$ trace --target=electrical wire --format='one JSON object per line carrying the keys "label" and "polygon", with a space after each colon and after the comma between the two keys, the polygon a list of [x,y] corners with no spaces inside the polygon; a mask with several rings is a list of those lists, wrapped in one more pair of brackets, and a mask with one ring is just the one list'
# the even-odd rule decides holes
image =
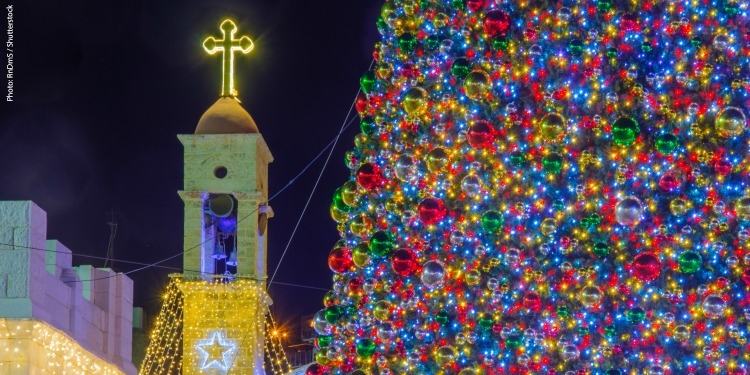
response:
{"label": "electrical wire", "polygon": [[[355,118],[348,122],[345,121],[339,131],[329,143],[309,162],[276,193],[263,203],[267,204],[274,199],[288,188],[318,160],[328,148],[331,148],[324,167],[316,182],[315,187],[316,187],[324,170],[327,165],[336,144],[343,133],[351,124]],[[161,266],[161,264],[185,254],[217,238],[213,236],[198,244],[173,255],[152,263],[142,263],[131,261],[116,260],[123,263],[143,265],[142,267],[108,276],[104,277],[81,280],[77,280],[74,282],[87,282],[103,280],[115,277],[119,275],[129,275],[146,269],[155,267],[160,268],[173,268],[171,267]],[[301,216],[289,241],[275,270],[274,277],[287,250],[301,219]],[[238,223],[248,218],[258,212],[258,207],[245,216],[237,220]],[[0,244],[6,246],[33,249],[26,246],[9,244]],[[356,95],[355,100],[349,110],[347,119],[356,101]],[[100,257],[87,256],[96,259],[104,259]],[[46,249],[34,249],[38,250],[49,251]],[[86,256],[75,254],[77,256],[86,257]],[[312,196],[311,192],[308,204]],[[308,207],[306,203],[305,209]],[[302,215],[305,213],[303,209]],[[184,269],[176,269],[184,271]],[[274,282],[272,277],[271,282]]]}
{"label": "electrical wire", "polygon": [[[351,120],[348,120],[355,106],[358,97],[361,91],[361,87],[355,96],[339,131],[334,140],[325,162],[321,170],[303,209],[297,221],[290,237],[283,251],[279,261],[268,283],[267,288],[271,286],[284,258],[285,255],[288,250],[305,213],[320,181],[327,167],[336,145],[341,135],[344,131],[357,118],[353,116]],[[374,60],[372,60],[368,69],[371,69],[374,63]]]}
{"label": "electrical wire", "polygon": [[[185,271],[198,274],[209,274],[213,275],[213,273],[198,271],[200,270],[193,270],[176,267],[165,266],[127,260],[82,254],[69,253],[64,251],[46,249],[20,245],[14,245],[0,242],[0,246],[4,246],[31,250],[65,254],[78,257],[101,260],[109,259],[120,263],[146,266],[151,265],[155,268],[165,269],[179,271]],[[302,288],[327,291],[330,289],[314,286],[282,282],[276,281],[275,284]],[[250,277],[233,275],[232,277],[238,279],[250,279]],[[86,282],[91,280],[82,280]],[[116,277],[117,275],[109,277]]]}

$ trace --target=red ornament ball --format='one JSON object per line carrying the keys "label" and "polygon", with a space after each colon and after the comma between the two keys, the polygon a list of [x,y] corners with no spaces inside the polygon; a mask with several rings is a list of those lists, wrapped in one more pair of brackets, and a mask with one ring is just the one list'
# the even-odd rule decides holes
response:
{"label": "red ornament ball", "polygon": [[750,286],[750,268],[744,270],[741,277],[745,284]]}
{"label": "red ornament ball", "polygon": [[487,12],[483,24],[484,32],[493,37],[502,36],[506,34],[510,26],[510,18],[508,14],[498,9],[494,9]]}
{"label": "red ornament ball", "polygon": [[362,286],[364,282],[363,278],[359,277],[354,277],[356,278],[351,279],[348,284],[349,290],[352,292],[358,292],[362,290]]}
{"label": "red ornament ball", "polygon": [[358,113],[361,114],[368,108],[368,100],[366,96],[363,92],[360,92],[357,97],[355,103],[355,107]]}
{"label": "red ornament ball", "polygon": [[659,277],[662,265],[658,257],[652,253],[648,252],[644,252],[637,255],[632,263],[633,273],[635,277],[642,281],[648,282],[654,280]]}
{"label": "red ornament ball", "polygon": [[660,188],[665,191],[672,191],[680,186],[680,181],[677,177],[670,173],[667,173],[660,178],[659,183]]}
{"label": "red ornament ball", "polygon": [[332,250],[329,255],[328,262],[329,267],[333,272],[341,274],[348,271],[352,268],[353,264],[352,255],[350,249],[340,247]]}
{"label": "red ornament ball", "polygon": [[528,309],[535,311],[539,311],[542,305],[541,298],[538,293],[532,292],[528,292],[523,298],[523,306]]}
{"label": "red ornament ball", "polygon": [[479,149],[490,148],[495,140],[495,130],[489,122],[482,120],[483,121],[478,121],[470,127],[469,131],[467,136],[469,144],[473,147]]}
{"label": "red ornament ball", "polygon": [[326,373],[325,369],[326,368],[322,366],[316,363],[311,365],[305,370],[305,375],[322,375]]}
{"label": "red ornament ball", "polygon": [[379,167],[373,164],[369,163],[364,163],[358,170],[356,174],[356,179],[359,186],[367,190],[371,190],[376,188],[382,185],[383,181],[383,176],[382,172]]}
{"label": "red ornament ball", "polygon": [[398,275],[402,277],[408,276],[413,273],[417,266],[417,258],[415,254],[409,249],[398,249],[393,255],[391,259],[391,265],[394,272]]}
{"label": "red ornament ball", "polygon": [[631,13],[627,13],[623,14],[620,20],[620,26],[623,31],[629,31],[633,30],[636,26],[637,22],[637,20],[635,15]]}
{"label": "red ornament ball", "polygon": [[432,225],[437,223],[443,219],[447,215],[447,210],[444,204],[441,200],[434,198],[426,198],[419,203],[418,210],[418,215],[421,221],[426,225]]}
{"label": "red ornament ball", "polygon": [[470,11],[475,12],[479,11],[480,10],[485,7],[485,1],[483,0],[467,0],[466,5],[466,6]]}
{"label": "red ornament ball", "polygon": [[722,175],[724,176],[728,174],[732,171],[732,167],[731,163],[725,160],[719,160],[714,163],[714,168],[717,174]]}

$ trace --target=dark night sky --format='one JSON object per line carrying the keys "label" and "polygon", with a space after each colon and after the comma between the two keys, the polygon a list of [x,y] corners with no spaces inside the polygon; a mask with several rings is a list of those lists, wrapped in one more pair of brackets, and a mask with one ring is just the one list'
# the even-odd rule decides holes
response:
{"label": "dark night sky", "polygon": [[[200,44],[207,35],[219,35],[218,23],[227,15],[236,21],[241,35],[249,35],[256,45],[249,55],[236,58],[237,87],[244,106],[256,121],[276,160],[270,166],[270,194],[277,192],[332,140],[338,131],[357,92],[359,77],[368,69],[377,35],[375,24],[380,1],[301,1],[297,0],[227,1],[47,1],[18,1],[14,5],[14,72],[15,102],[0,104],[0,200],[33,200],[48,213],[48,238],[58,239],[78,254],[105,256],[109,232],[109,210],[113,208],[119,225],[114,258],[150,263],[182,251],[182,203],[176,192],[182,188],[182,149],[176,135],[192,133],[202,113],[219,97],[221,57],[205,55]],[[339,236],[327,211],[333,191],[349,177],[342,158],[359,129],[356,123],[344,133],[276,277],[276,281],[327,288],[332,284],[326,256]],[[272,274],[323,164],[324,157],[271,203],[277,216],[269,224],[268,274]],[[279,285],[270,287],[276,314],[283,320],[319,309],[324,291]],[[172,270],[152,268],[129,275],[135,280],[135,300],[153,313],[158,312],[158,296]],[[102,261],[74,257],[74,263],[100,266]],[[125,272],[138,267],[116,262],[115,270]],[[164,265],[180,267],[180,257]]]}

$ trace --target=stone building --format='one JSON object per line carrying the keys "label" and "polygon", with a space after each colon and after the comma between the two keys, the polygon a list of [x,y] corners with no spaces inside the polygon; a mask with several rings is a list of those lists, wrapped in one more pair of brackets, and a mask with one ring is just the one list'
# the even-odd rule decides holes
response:
{"label": "stone building", "polygon": [[72,374],[131,375],[137,372],[131,361],[133,298],[133,281],[126,276],[106,268],[95,268],[91,266],[72,266],[72,252],[58,241],[47,239],[47,213],[31,201],[0,201],[0,375],[53,374]]}

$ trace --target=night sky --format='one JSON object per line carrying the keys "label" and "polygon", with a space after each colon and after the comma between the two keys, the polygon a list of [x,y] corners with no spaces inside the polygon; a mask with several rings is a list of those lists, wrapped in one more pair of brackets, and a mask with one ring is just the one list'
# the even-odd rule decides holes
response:
{"label": "night sky", "polygon": [[[176,192],[182,188],[182,149],[176,134],[192,134],[202,113],[217,100],[221,85],[221,56],[208,56],[202,49],[202,40],[209,35],[220,36],[219,24],[224,17],[233,17],[239,28],[239,35],[248,35],[256,45],[251,54],[235,58],[236,86],[245,109],[252,115],[275,158],[269,169],[271,195],[282,189],[336,136],[357,93],[359,78],[368,68],[378,35],[375,23],[381,5],[379,1],[300,1],[296,0],[230,1],[48,1],[14,2],[14,101],[0,104],[0,200],[33,200],[48,213],[48,239],[58,239],[75,253],[103,257],[108,245],[110,209],[119,223],[114,258],[148,264],[182,252],[183,205]],[[327,213],[334,190],[349,178],[343,156],[360,129],[356,120],[343,134],[279,270],[276,281],[318,288],[330,288],[332,274],[327,265],[327,255],[338,237],[335,223]],[[270,203],[276,215],[269,223],[268,274],[272,275],[326,158],[327,152],[310,169]],[[287,320],[319,310],[324,290],[273,284],[270,289],[276,319]],[[152,314],[158,313],[160,295],[174,269],[151,268],[128,275],[135,280],[135,302]],[[74,264],[102,265],[102,260],[74,257]],[[115,271],[127,272],[140,267],[115,261]],[[180,268],[181,256],[162,265]]]}

